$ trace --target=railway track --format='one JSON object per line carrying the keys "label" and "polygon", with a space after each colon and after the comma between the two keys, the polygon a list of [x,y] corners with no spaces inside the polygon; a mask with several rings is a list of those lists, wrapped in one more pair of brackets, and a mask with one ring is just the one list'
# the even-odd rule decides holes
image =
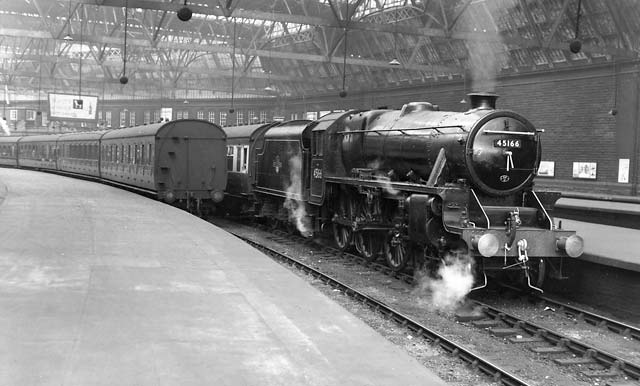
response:
{"label": "railway track", "polygon": [[[554,299],[548,296],[537,294],[525,293],[520,289],[506,285],[501,285],[507,289],[528,297],[535,302],[542,303],[554,308],[556,312],[561,313],[569,318],[581,320],[590,325],[606,329],[611,332],[640,341],[640,328],[593,312],[558,299]],[[360,263],[373,269],[410,284],[414,284],[414,277],[404,272],[395,272],[385,265],[377,262],[370,262],[360,256],[346,252],[340,251],[338,249],[328,246],[317,244],[315,246],[326,252],[340,256],[346,259],[351,259]],[[302,238],[294,235],[289,235],[283,232],[276,231],[276,235],[280,237],[280,241],[290,238],[296,238],[300,241],[309,242]],[[476,299],[475,303],[479,306],[490,308],[489,306]]]}
{"label": "railway track", "polygon": [[397,311],[381,302],[337,280],[294,258],[262,245],[239,235],[235,235],[275,259],[298,269],[332,287],[341,291],[352,298],[366,305],[373,310],[392,320],[401,326],[411,331],[417,336],[427,340],[451,355],[456,357],[476,370],[486,375],[495,381],[508,386],[529,386],[532,385],[476,354],[459,344],[454,342],[426,326]]}
{"label": "railway track", "polygon": [[[481,317],[465,320],[474,326],[488,330],[492,335],[506,339],[513,344],[521,344],[532,343],[536,346],[529,349],[537,354],[556,356],[553,360],[559,366],[578,365],[593,368],[597,366],[597,370],[580,371],[587,378],[603,378],[622,377],[640,380],[640,365],[565,335],[510,314],[498,308],[474,299],[472,303],[474,308],[481,311]],[[502,380],[503,376],[499,367],[479,359],[473,359],[473,353],[463,348],[456,348],[454,343],[443,339],[437,332],[432,332],[426,327],[376,300],[332,279],[321,278],[322,281],[338,287],[342,290],[426,339],[438,343],[445,351],[458,354],[463,361],[479,368],[484,373],[499,380],[504,384],[520,384],[521,380],[505,375],[506,382]],[[307,239],[278,231],[272,231],[270,238],[280,244],[298,244],[303,243],[316,251],[315,256],[325,259],[343,260],[357,263],[412,285],[414,277],[406,273],[394,272],[384,265],[374,262],[370,262],[359,256],[340,251],[334,248],[312,242]],[[541,295],[536,301],[543,302],[556,308],[558,313],[573,318],[578,318],[591,325],[604,328],[615,333],[637,340],[640,335],[638,328]],[[308,266],[304,270],[316,271],[313,275],[323,275],[318,271]],[[298,261],[289,263],[296,266],[305,264]],[[286,256],[281,259],[296,260]],[[271,256],[277,251],[268,251]]]}

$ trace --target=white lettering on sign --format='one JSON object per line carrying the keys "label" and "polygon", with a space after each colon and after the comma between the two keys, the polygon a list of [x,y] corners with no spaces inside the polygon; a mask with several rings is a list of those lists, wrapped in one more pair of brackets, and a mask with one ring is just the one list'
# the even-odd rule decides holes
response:
{"label": "white lettering on sign", "polygon": [[497,147],[516,148],[520,148],[521,146],[521,140],[519,139],[498,139],[494,141],[494,146]]}
{"label": "white lettering on sign", "polygon": [[313,173],[313,178],[316,179],[322,179],[322,169],[318,168],[314,168]]}

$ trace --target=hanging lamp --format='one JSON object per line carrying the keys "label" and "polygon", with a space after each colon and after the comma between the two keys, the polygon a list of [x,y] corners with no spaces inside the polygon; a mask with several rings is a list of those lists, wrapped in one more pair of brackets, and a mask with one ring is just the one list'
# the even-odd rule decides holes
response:
{"label": "hanging lamp", "polygon": [[123,75],[119,78],[120,83],[124,85],[128,83],[128,78],[126,75],[126,68],[127,54],[126,56],[127,48],[127,37],[128,15],[128,0],[125,0],[125,14],[124,37],[124,41],[123,64]]}
{"label": "hanging lamp", "polygon": [[[78,94],[78,98],[81,104],[82,102],[82,75],[83,53],[83,21],[82,17],[80,17],[80,36],[79,69],[79,77]],[[82,16],[82,11],[83,9],[81,7],[80,11],[80,15]]]}
{"label": "hanging lamp", "polygon": [[339,93],[339,97],[342,98],[346,97],[347,93],[345,89],[346,79],[346,71],[347,49],[348,25],[350,20],[349,13],[349,5],[347,0],[346,7],[346,21],[344,31],[344,43],[343,62],[342,85],[342,89]]}
{"label": "hanging lamp", "polygon": [[398,16],[398,12],[397,8],[395,12],[394,33],[394,55],[393,59],[389,62],[389,65],[394,66],[400,66],[400,62],[397,58],[397,30]]}
{"label": "hanging lamp", "polygon": [[608,111],[609,115],[614,116],[616,116],[618,112],[617,105],[617,95],[618,91],[617,78],[616,64],[615,60],[615,56],[612,55],[613,69],[614,94],[614,98],[613,107]]}
{"label": "hanging lamp", "polygon": [[459,103],[462,104],[466,104],[466,68],[463,72],[463,97],[460,101]]}
{"label": "hanging lamp", "polygon": [[581,14],[581,4],[582,0],[578,0],[577,10],[576,23],[575,35],[574,39],[570,42],[569,47],[571,52],[575,54],[579,53],[581,49],[582,45],[582,43],[579,39],[579,30]]}
{"label": "hanging lamp", "polygon": [[184,5],[179,11],[178,9],[177,15],[178,19],[185,22],[190,20],[192,17],[192,13],[191,9],[187,6],[187,0],[184,1]]}
{"label": "hanging lamp", "polygon": [[231,93],[231,106],[228,113],[232,114],[235,112],[234,105],[234,91],[235,83],[234,85],[235,75],[235,63],[236,41],[236,20],[234,16],[233,21],[233,31],[232,54],[232,70]]}
{"label": "hanging lamp", "polygon": [[72,8],[71,4],[71,0],[69,0],[69,12],[67,22],[67,32],[63,38],[63,40],[68,41],[73,41],[73,37],[72,37],[70,32],[71,24],[71,18],[72,14],[71,10]]}
{"label": "hanging lamp", "polygon": [[[265,86],[264,91],[267,93],[273,93],[275,90],[271,83],[271,70],[270,68],[267,72],[267,74],[268,78],[266,88]],[[272,35],[274,29],[275,23],[275,18],[273,8],[272,9],[272,21],[273,23],[269,31],[268,41],[270,45],[271,45]],[[269,48],[268,56],[269,58],[269,64],[271,67],[272,63],[271,46]]]}

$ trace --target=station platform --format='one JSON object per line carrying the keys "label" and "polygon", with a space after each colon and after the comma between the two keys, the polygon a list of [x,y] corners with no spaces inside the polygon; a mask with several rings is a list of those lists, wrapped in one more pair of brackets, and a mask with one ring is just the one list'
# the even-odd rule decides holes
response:
{"label": "station platform", "polygon": [[558,218],[554,219],[557,226],[561,220],[562,229],[575,230],[585,241],[584,252],[578,259],[635,272],[640,272],[640,230],[599,224],[595,224],[567,219]]}
{"label": "station platform", "polygon": [[[556,225],[568,230],[575,230],[585,241],[585,253],[579,258],[595,263],[633,271],[640,272],[640,228],[640,204],[631,202],[624,202],[605,200],[596,200],[562,197],[556,205],[557,216],[555,220]],[[566,219],[562,217],[563,213],[572,215]],[[629,227],[627,223],[637,226],[633,228]]]}
{"label": "station platform", "polygon": [[230,235],[208,223],[175,208],[113,187],[39,172],[0,168],[0,385],[392,385],[442,385],[447,384],[414,359],[284,267]]}

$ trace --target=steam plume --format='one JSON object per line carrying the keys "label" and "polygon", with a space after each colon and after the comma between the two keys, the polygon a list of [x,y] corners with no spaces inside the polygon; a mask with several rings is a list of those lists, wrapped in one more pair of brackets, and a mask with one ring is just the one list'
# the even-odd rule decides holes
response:
{"label": "steam plume", "polygon": [[435,277],[430,276],[426,271],[421,271],[418,275],[417,285],[413,293],[420,297],[424,296],[427,302],[432,309],[449,312],[453,310],[462,303],[465,297],[471,289],[474,283],[473,270],[473,261],[466,253],[452,252],[445,257],[444,262],[438,269]]}
{"label": "steam plume", "polygon": [[469,54],[470,69],[472,81],[472,91],[495,92],[496,86],[497,63],[496,58],[496,53],[494,52],[490,43],[472,40],[474,41],[467,41],[467,46]]}
{"label": "steam plume", "polygon": [[290,181],[290,185],[285,187],[287,197],[283,205],[283,207],[287,209],[289,218],[296,226],[297,230],[305,237],[311,237],[313,232],[305,207],[303,202],[298,200],[302,197],[302,179],[301,175],[302,165],[302,159],[299,154],[289,159]]}
{"label": "steam plume", "polygon": [[[393,188],[391,184],[391,179],[387,176],[375,174],[374,176],[375,180],[381,183],[383,188],[387,193],[391,195],[395,195],[399,194],[399,191]],[[381,159],[376,159],[369,162],[367,165],[368,168],[377,171],[381,169],[382,163]]]}
{"label": "steam plume", "polygon": [[4,133],[8,136],[12,135],[11,134],[10,130],[5,119],[4,118],[0,120],[0,127]]}

